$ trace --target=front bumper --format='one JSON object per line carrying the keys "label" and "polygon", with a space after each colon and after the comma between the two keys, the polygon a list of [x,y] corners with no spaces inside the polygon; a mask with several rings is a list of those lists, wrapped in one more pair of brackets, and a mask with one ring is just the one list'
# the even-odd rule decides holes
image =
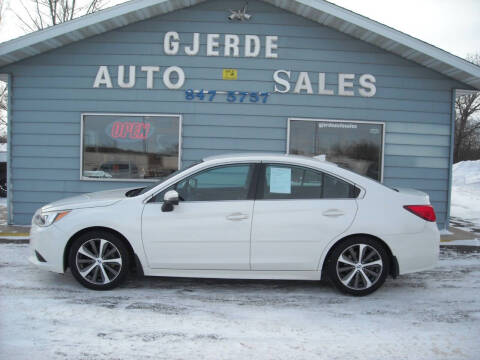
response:
{"label": "front bumper", "polygon": [[[64,250],[68,240],[67,235],[54,224],[47,227],[40,227],[34,224],[33,223],[30,232],[30,252],[28,260],[33,264],[42,269],[58,273],[64,273]],[[44,258],[45,262],[40,262],[36,255],[35,250]]]}

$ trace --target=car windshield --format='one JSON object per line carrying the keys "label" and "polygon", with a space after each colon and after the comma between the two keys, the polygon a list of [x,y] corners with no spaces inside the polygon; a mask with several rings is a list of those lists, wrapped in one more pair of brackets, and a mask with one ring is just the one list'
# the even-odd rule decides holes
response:
{"label": "car windshield", "polygon": [[157,182],[154,183],[146,187],[132,190],[128,191],[125,195],[129,197],[137,196],[145,193],[162,183],[171,178],[188,169],[202,162],[196,162],[183,169],[175,171],[166,177]]}

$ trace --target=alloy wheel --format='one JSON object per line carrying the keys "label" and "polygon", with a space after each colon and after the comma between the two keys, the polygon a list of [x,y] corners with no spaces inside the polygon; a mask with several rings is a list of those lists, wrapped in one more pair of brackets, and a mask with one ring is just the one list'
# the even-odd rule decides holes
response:
{"label": "alloy wheel", "polygon": [[382,274],[383,264],[382,259],[378,251],[372,246],[365,244],[355,244],[345,249],[340,255],[337,260],[336,266],[336,270],[338,278],[344,286],[353,290],[364,290],[373,286],[378,280]]}
{"label": "alloy wheel", "polygon": [[103,285],[108,284],[115,280],[120,273],[122,266],[122,259],[121,254],[117,247],[111,242],[107,240],[98,238],[99,239],[92,239],[85,242],[78,248],[76,255],[76,265],[79,273],[87,282],[97,285]]}

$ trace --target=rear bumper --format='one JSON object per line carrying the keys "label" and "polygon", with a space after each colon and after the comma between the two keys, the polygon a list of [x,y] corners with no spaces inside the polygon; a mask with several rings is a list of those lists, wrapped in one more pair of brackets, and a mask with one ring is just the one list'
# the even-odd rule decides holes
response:
{"label": "rear bumper", "polygon": [[398,259],[399,274],[404,274],[431,269],[435,267],[438,261],[439,256],[440,236],[436,223],[432,222],[426,222],[424,230],[418,233],[412,234],[392,235],[383,237],[390,246],[394,256]]}
{"label": "rear bumper", "polygon": [[[30,252],[28,258],[29,262],[42,269],[58,273],[64,273],[64,269],[63,258],[65,246],[67,241],[66,236],[60,229],[53,225],[46,227],[39,227],[33,224],[30,233]],[[35,250],[41,255],[45,262],[40,262],[36,255]]]}

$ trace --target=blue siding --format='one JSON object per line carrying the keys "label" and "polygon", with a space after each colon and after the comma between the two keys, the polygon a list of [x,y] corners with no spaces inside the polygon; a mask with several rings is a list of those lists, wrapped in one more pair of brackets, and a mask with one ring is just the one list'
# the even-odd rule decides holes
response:
{"label": "blue siding", "polygon": [[[12,160],[11,167],[14,223],[27,224],[35,210],[46,203],[65,197],[85,192],[136,185],[130,182],[80,181],[80,114],[86,112],[176,113],[183,115],[182,164],[186,166],[208,155],[237,151],[268,151],[282,153],[286,151],[287,117],[374,121],[386,122],[384,181],[387,185],[418,188],[429,193],[442,228],[447,211],[452,98],[450,90],[461,85],[444,76],[378,48],[259,1],[250,1],[248,10],[255,15],[248,23],[228,23],[226,17],[229,8],[242,8],[244,0],[212,0],[197,6],[134,24],[13,64],[1,70],[12,74]],[[185,101],[184,90],[189,88],[226,90],[273,91],[272,73],[278,69],[292,70],[292,87],[300,71],[309,71],[314,89],[318,86],[317,72],[326,72],[327,87],[337,86],[337,72],[376,75],[377,94],[372,98],[287,94],[272,94],[267,104],[230,104],[220,95],[214,103]],[[199,56],[163,56],[163,34],[171,30],[179,32],[184,45],[190,44],[192,32],[201,32],[201,43],[205,46],[205,33],[279,35],[279,59],[273,59],[255,58],[206,57],[203,45]],[[181,91],[166,90],[157,74],[152,91],[146,89],[146,75],[137,69],[137,82],[133,89],[93,89],[92,85],[99,65],[109,65],[114,86],[117,82],[115,65],[158,65],[163,69],[174,64],[183,67],[187,80]],[[221,81],[221,68],[238,68],[238,81]]]}

